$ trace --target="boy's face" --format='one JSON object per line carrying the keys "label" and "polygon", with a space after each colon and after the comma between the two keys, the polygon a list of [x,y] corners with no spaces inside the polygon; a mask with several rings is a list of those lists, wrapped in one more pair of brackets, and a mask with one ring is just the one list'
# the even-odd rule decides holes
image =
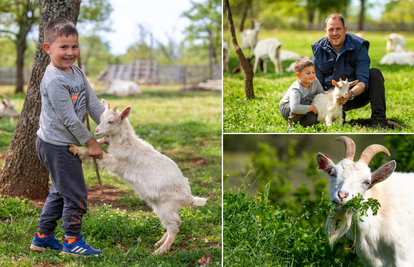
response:
{"label": "boy's face", "polygon": [[310,67],[306,67],[300,72],[296,72],[296,76],[298,77],[300,81],[303,86],[307,86],[311,84],[315,79],[315,71],[314,66],[308,66]]}
{"label": "boy's face", "polygon": [[44,43],[43,47],[46,52],[50,56],[51,60],[51,65],[59,69],[69,73],[73,73],[71,66],[77,59],[79,56],[78,35],[69,35],[68,37],[64,36],[59,36],[51,43]]}

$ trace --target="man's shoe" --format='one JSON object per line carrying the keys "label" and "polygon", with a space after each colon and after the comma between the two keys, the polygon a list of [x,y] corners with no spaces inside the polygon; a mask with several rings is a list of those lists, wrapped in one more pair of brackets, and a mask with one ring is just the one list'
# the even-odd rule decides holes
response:
{"label": "man's shoe", "polygon": [[33,239],[31,244],[30,249],[40,252],[44,252],[47,248],[55,250],[61,250],[63,246],[59,241],[61,240],[55,238],[53,232],[45,237],[41,238],[41,236],[40,238],[37,232],[36,232]]}
{"label": "man's shoe", "polygon": [[88,256],[92,255],[97,256],[103,255],[102,251],[93,248],[88,244],[85,241],[82,237],[83,236],[78,236],[74,242],[70,244],[68,244],[66,238],[64,241],[62,253],[77,256],[81,255]]}

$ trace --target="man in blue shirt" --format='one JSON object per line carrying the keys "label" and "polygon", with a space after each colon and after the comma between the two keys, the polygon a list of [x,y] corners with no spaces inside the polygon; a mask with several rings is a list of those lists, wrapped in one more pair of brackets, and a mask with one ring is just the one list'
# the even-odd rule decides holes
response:
{"label": "man in blue shirt", "polygon": [[380,70],[375,68],[370,69],[370,59],[368,54],[369,42],[348,32],[341,14],[330,14],[325,21],[326,25],[325,31],[326,36],[312,45],[313,55],[313,61],[315,65],[316,76],[326,91],[327,90],[334,87],[331,81],[348,78],[350,82],[356,80],[360,81],[349,91],[348,97],[342,97],[338,98],[338,103],[343,106],[344,111],[360,108],[371,102],[371,124],[375,127],[384,127],[386,124],[386,109],[384,79]]}

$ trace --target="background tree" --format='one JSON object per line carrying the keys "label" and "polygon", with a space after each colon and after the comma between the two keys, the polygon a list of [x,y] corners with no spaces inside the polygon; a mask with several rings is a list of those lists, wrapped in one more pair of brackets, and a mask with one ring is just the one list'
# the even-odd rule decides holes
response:
{"label": "background tree", "polygon": [[224,3],[227,17],[228,21],[228,27],[230,30],[232,38],[232,42],[237,55],[244,72],[244,74],[245,80],[244,78],[245,86],[245,94],[247,99],[251,99],[254,98],[253,81],[253,77],[254,75],[253,70],[251,66],[245,57],[243,53],[241,48],[238,45],[235,32],[231,11],[228,0],[224,0]]}
{"label": "background tree", "polygon": [[0,31],[14,43],[16,48],[16,84],[15,93],[23,93],[24,79],[23,71],[24,65],[24,54],[27,48],[27,43],[26,39],[28,34],[31,30],[33,25],[38,19],[38,1],[32,0],[18,0],[14,1],[10,0],[0,1],[0,18],[3,24],[3,29],[0,29]]}
{"label": "background tree", "polygon": [[365,0],[360,0],[360,10],[358,22],[357,31],[363,31],[364,18],[365,12]]}
{"label": "background tree", "polygon": [[[217,65],[219,62],[219,58],[221,63],[221,57],[217,56],[221,54],[221,23],[222,9],[221,0],[207,0],[203,3],[198,3],[192,2],[193,6],[189,11],[183,12],[182,16],[186,17],[192,21],[192,24],[185,29],[185,33],[187,33],[187,37],[186,39],[195,45],[208,50],[208,54],[210,70],[210,78],[213,74],[213,60]],[[196,44],[201,41],[201,46]]]}
{"label": "background tree", "polygon": [[65,18],[70,20],[76,24],[79,13],[81,0],[40,0],[39,38],[31,75],[22,111],[11,142],[1,169],[0,170],[0,195],[23,196],[31,198],[39,198],[47,196],[49,191],[48,186],[49,178],[49,174],[38,158],[35,147],[36,132],[39,126],[39,119],[41,108],[41,104],[40,83],[46,68],[50,61],[48,54],[43,49],[44,37],[43,30],[47,23],[52,20],[58,18]]}

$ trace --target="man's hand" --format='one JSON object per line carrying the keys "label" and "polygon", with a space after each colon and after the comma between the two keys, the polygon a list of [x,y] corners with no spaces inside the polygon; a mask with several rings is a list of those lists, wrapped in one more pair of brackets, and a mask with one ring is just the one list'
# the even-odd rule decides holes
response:
{"label": "man's hand", "polygon": [[92,137],[93,138],[86,143],[85,144],[88,148],[88,152],[89,156],[99,158],[97,159],[102,159],[103,153],[101,146],[96,140],[96,139]]}
{"label": "man's hand", "polygon": [[337,98],[337,100],[338,104],[342,106],[343,105],[348,101],[351,96],[351,94],[349,91],[346,98],[341,96]]}

